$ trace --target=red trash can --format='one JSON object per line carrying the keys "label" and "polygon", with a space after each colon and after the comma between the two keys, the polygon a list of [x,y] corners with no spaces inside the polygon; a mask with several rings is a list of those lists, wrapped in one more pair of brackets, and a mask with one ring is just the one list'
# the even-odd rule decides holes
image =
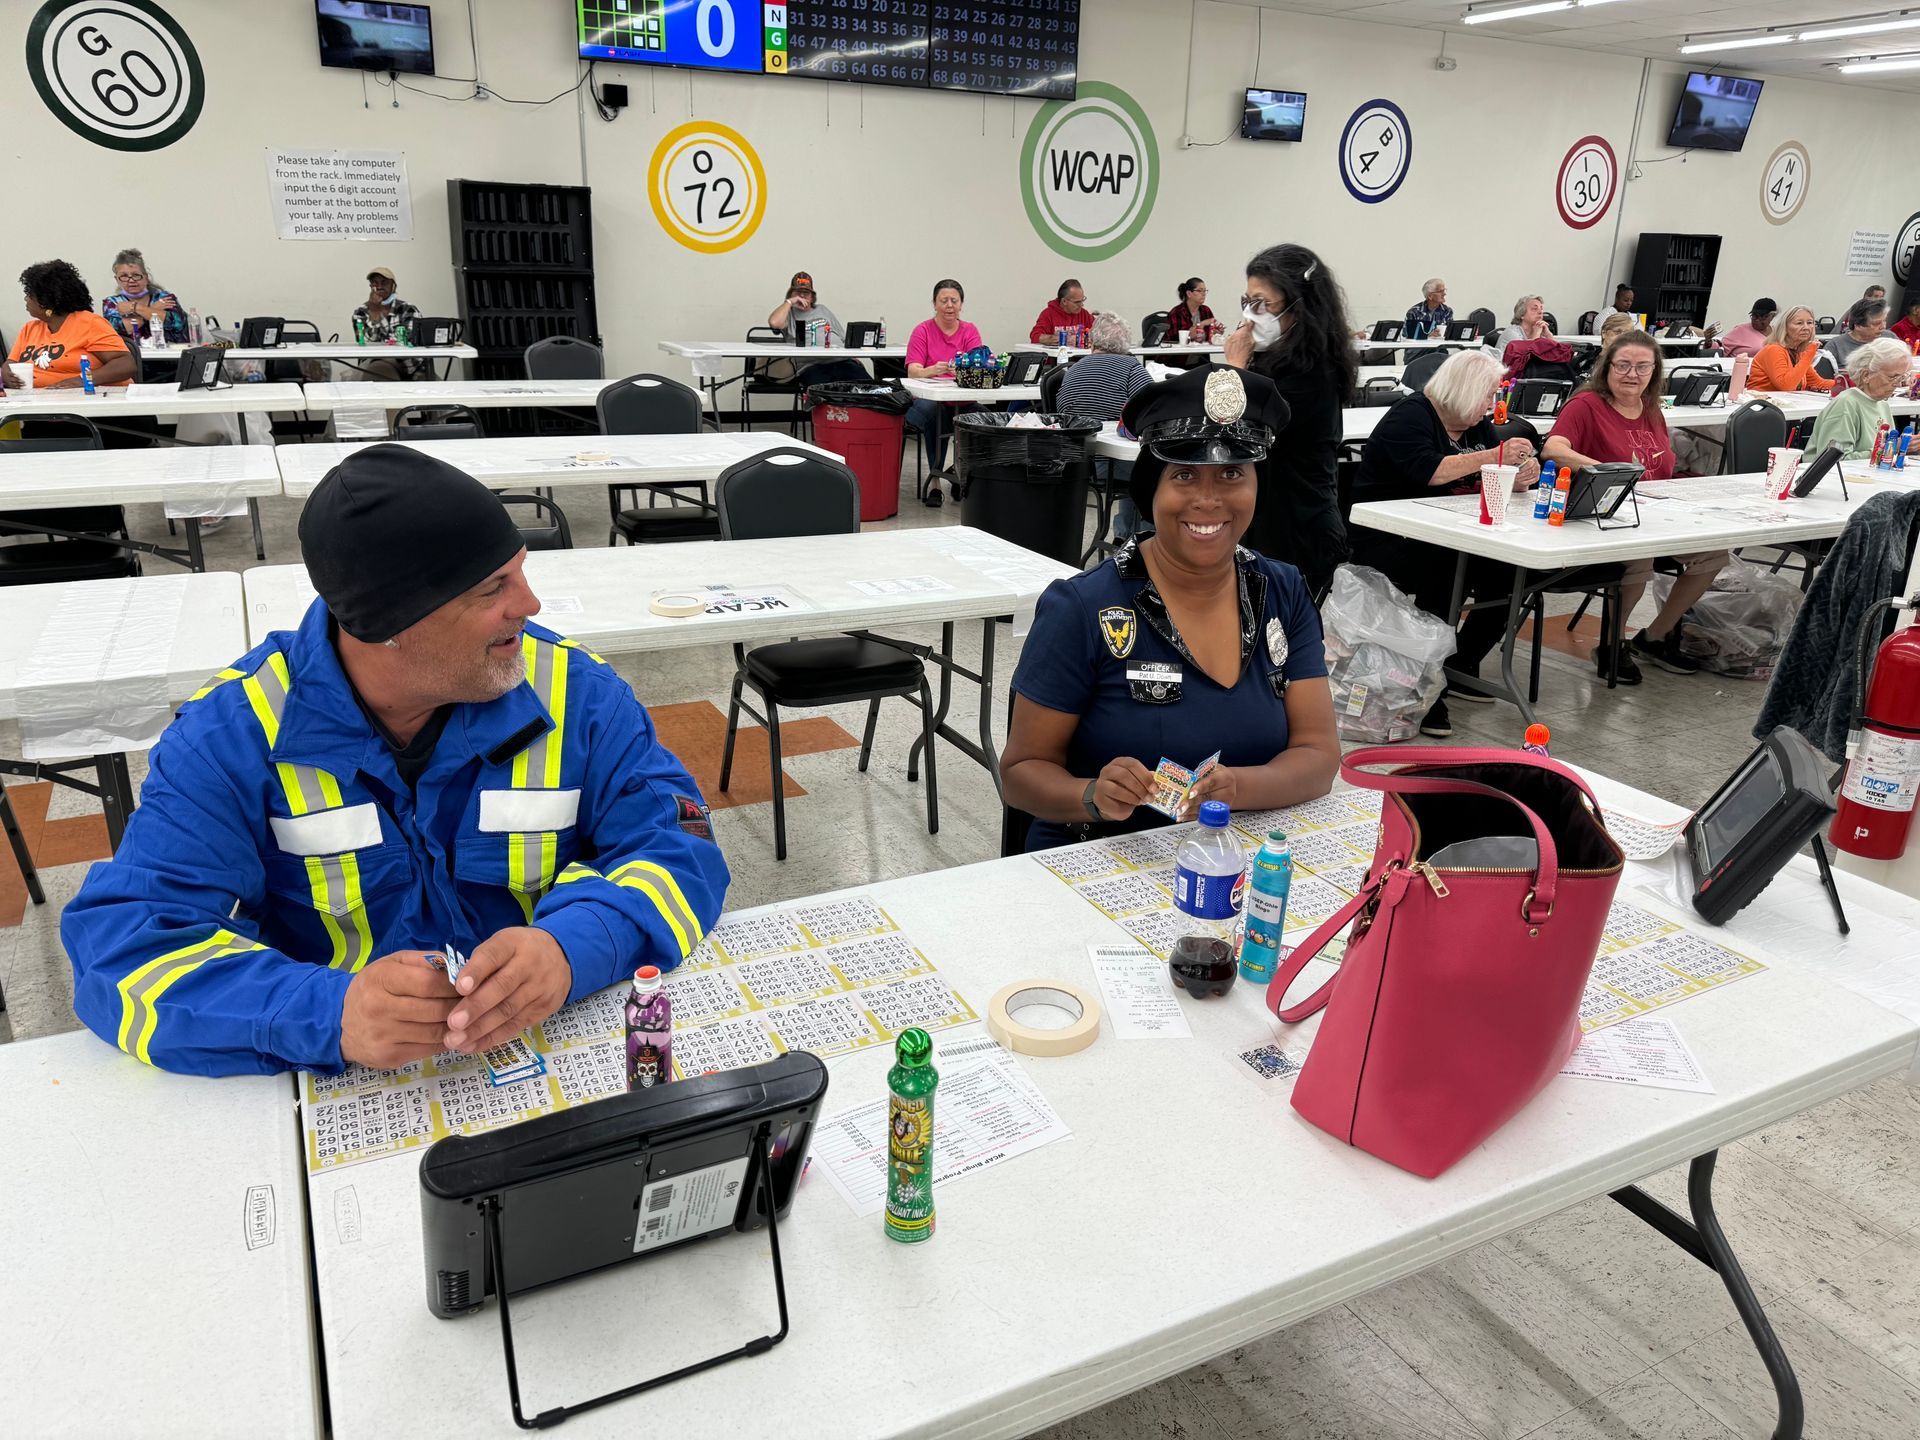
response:
{"label": "red trash can", "polygon": [[840,456],[854,473],[860,487],[860,519],[864,522],[892,518],[898,513],[905,413],[910,401],[900,389],[876,384],[829,383],[809,389],[813,443]]}

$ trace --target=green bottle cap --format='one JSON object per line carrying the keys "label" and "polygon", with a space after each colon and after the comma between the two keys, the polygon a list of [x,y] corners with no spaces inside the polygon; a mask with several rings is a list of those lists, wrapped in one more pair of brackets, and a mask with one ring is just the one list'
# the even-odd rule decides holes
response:
{"label": "green bottle cap", "polygon": [[1282,830],[1274,829],[1268,832],[1268,839],[1279,842],[1283,844],[1287,844],[1287,836]]}
{"label": "green bottle cap", "polygon": [[933,1044],[930,1034],[923,1029],[915,1027],[903,1031],[897,1036],[896,1051],[897,1062],[903,1066],[916,1067],[928,1064],[932,1056]]}

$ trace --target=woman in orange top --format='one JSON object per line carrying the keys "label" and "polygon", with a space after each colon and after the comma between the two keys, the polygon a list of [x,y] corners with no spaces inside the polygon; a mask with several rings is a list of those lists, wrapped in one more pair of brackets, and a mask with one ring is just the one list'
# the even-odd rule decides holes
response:
{"label": "woman in orange top", "polygon": [[135,362],[123,339],[104,318],[92,312],[92,300],[76,267],[60,259],[31,265],[20,275],[29,322],[20,329],[9,358],[14,365],[32,367],[34,388],[82,388],[80,361],[89,359],[96,388],[124,386],[134,378]]}
{"label": "woman in orange top", "polygon": [[1791,308],[1777,319],[1766,344],[1754,357],[1748,383],[1749,389],[1768,392],[1831,391],[1834,381],[1818,373],[1813,367],[1815,358],[1822,352],[1815,342],[1816,323],[1812,310],[1802,306]]}

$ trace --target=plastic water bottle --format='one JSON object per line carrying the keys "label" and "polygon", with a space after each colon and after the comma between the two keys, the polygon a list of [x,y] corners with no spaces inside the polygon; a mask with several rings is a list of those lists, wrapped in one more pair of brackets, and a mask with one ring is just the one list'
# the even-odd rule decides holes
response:
{"label": "plastic water bottle", "polygon": [[887,337],[886,322],[883,314],[878,321],[878,347],[885,348],[887,344]]}
{"label": "plastic water bottle", "polygon": [[1236,938],[1246,883],[1246,857],[1228,829],[1230,809],[1223,801],[1205,801],[1200,807],[1200,825],[1182,844],[1176,856],[1175,907],[1190,923],[1191,933],[1177,941],[1170,963],[1173,982],[1197,996],[1224,995],[1236,977]]}
{"label": "plastic water bottle", "polygon": [[1536,486],[1533,519],[1544,520],[1548,519],[1552,500],[1555,489],[1558,466],[1557,462],[1547,461],[1542,468],[1541,474]]}
{"label": "plastic water bottle", "polygon": [[80,370],[83,392],[89,395],[93,395],[97,393],[92,371],[90,357],[83,355],[80,360]]}
{"label": "plastic water bottle", "polygon": [[636,969],[625,1009],[628,1087],[630,1091],[649,1088],[672,1081],[672,1030],[671,997],[665,989],[661,971],[656,966],[646,965]]}
{"label": "plastic water bottle", "polygon": [[188,338],[190,345],[198,347],[204,343],[204,332],[200,312],[195,308],[190,308],[188,314]]}
{"label": "plastic water bottle", "polygon": [[1251,982],[1266,985],[1277,972],[1291,878],[1290,842],[1282,831],[1272,830],[1252,861],[1250,884],[1247,891],[1245,935],[1239,962],[1239,973]]}

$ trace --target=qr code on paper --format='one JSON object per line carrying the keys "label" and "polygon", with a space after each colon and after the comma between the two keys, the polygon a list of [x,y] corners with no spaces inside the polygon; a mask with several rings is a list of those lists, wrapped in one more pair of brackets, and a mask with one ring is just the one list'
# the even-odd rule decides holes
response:
{"label": "qr code on paper", "polygon": [[1287,1079],[1297,1074],[1301,1068],[1301,1062],[1281,1049],[1278,1045],[1271,1042],[1239,1053],[1238,1058],[1256,1079],[1269,1082]]}

